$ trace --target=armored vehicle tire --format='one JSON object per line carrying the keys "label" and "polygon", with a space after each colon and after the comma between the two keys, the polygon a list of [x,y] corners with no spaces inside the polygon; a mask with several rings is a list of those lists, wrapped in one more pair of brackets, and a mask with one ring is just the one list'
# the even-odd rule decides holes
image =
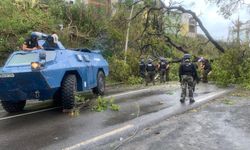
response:
{"label": "armored vehicle tire", "polygon": [[7,112],[12,113],[18,112],[22,111],[26,103],[26,100],[22,100],[24,101],[13,102],[9,101],[1,101],[1,103],[3,107]]}
{"label": "armored vehicle tire", "polygon": [[61,89],[60,89],[56,91],[53,97],[53,105],[56,106],[62,106],[62,102]]}
{"label": "armored vehicle tire", "polygon": [[105,76],[103,72],[104,71],[99,71],[97,75],[97,87],[93,88],[93,93],[97,95],[104,95],[105,91]]}
{"label": "armored vehicle tire", "polygon": [[76,86],[77,80],[75,75],[71,74],[70,74],[66,76],[65,76],[62,83],[61,88],[62,103],[63,109],[73,109],[75,104],[75,98]]}

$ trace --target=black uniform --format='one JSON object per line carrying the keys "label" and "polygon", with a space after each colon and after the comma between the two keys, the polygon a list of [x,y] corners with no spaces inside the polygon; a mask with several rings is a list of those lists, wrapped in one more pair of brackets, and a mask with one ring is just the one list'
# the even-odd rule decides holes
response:
{"label": "black uniform", "polygon": [[146,65],[142,60],[139,64],[139,73],[141,78],[145,78],[146,66]]}
{"label": "black uniform", "polygon": [[153,63],[151,62],[150,62],[146,65],[147,77],[146,84],[147,86],[149,82],[153,82],[154,86],[155,84],[154,78],[155,74],[155,67]]}
{"label": "black uniform", "polygon": [[163,60],[162,59],[159,63],[159,67],[160,77],[160,81],[161,83],[167,81],[168,79],[168,67],[167,69],[168,65],[167,61]]}
{"label": "black uniform", "polygon": [[[197,76],[198,77],[194,78],[193,87],[193,93],[195,90],[196,84],[198,84],[200,80],[200,79],[197,71]],[[192,63],[194,64],[196,71],[198,69],[198,65],[194,62]]]}
{"label": "black uniform", "polygon": [[26,46],[27,44],[27,48],[31,48],[38,47],[38,41],[37,40],[33,40],[30,38],[28,39],[26,39],[24,43]]}

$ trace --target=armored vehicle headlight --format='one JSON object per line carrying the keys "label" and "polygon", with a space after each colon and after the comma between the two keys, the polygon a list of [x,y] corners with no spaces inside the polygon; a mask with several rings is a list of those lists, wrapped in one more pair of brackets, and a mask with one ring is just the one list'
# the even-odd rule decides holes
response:
{"label": "armored vehicle headlight", "polygon": [[32,62],[31,64],[31,68],[34,70],[42,69],[41,68],[41,64],[38,62]]}

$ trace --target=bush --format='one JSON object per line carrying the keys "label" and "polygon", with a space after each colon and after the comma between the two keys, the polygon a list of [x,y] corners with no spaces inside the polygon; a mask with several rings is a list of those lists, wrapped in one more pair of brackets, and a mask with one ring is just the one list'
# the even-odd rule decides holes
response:
{"label": "bush", "polygon": [[130,66],[126,63],[125,62],[124,60],[120,60],[116,57],[113,57],[109,59],[110,71],[110,76],[112,79],[113,80],[121,82],[125,82],[128,81],[129,76],[132,74],[132,71]]}
{"label": "bush", "polygon": [[141,77],[131,76],[128,78],[127,84],[132,85],[140,84],[143,83],[143,79]]}
{"label": "bush", "polygon": [[226,86],[230,84],[238,84],[242,85],[247,88],[249,88],[250,82],[250,61],[249,54],[245,53],[243,50],[237,49],[230,49],[224,54],[223,54],[211,64],[213,69],[212,71],[211,78],[219,85]]}
{"label": "bush", "polygon": [[169,70],[170,68],[169,73],[169,79],[172,81],[179,81],[178,72],[179,74],[179,65],[181,64],[177,63],[174,63],[170,64],[169,68],[170,66]]}

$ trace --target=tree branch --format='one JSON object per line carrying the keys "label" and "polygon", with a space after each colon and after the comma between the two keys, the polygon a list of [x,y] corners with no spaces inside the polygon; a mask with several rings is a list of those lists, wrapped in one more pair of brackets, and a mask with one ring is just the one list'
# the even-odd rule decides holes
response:
{"label": "tree branch", "polygon": [[164,35],[164,36],[166,40],[166,42],[170,44],[178,50],[184,53],[188,53],[188,51],[186,51],[183,47],[176,44],[171,40],[171,38],[166,35]]}
{"label": "tree branch", "polygon": [[184,9],[182,6],[175,6],[167,7],[164,2],[161,1],[162,4],[165,8],[166,9],[170,11],[171,10],[178,10],[182,12],[182,13],[186,13],[190,14],[193,18],[194,19],[195,19],[198,24],[203,32],[204,32],[206,36],[213,45],[220,51],[224,53],[225,52],[224,48],[217,43],[210,34],[204,26],[200,19],[197,16],[193,11]]}

